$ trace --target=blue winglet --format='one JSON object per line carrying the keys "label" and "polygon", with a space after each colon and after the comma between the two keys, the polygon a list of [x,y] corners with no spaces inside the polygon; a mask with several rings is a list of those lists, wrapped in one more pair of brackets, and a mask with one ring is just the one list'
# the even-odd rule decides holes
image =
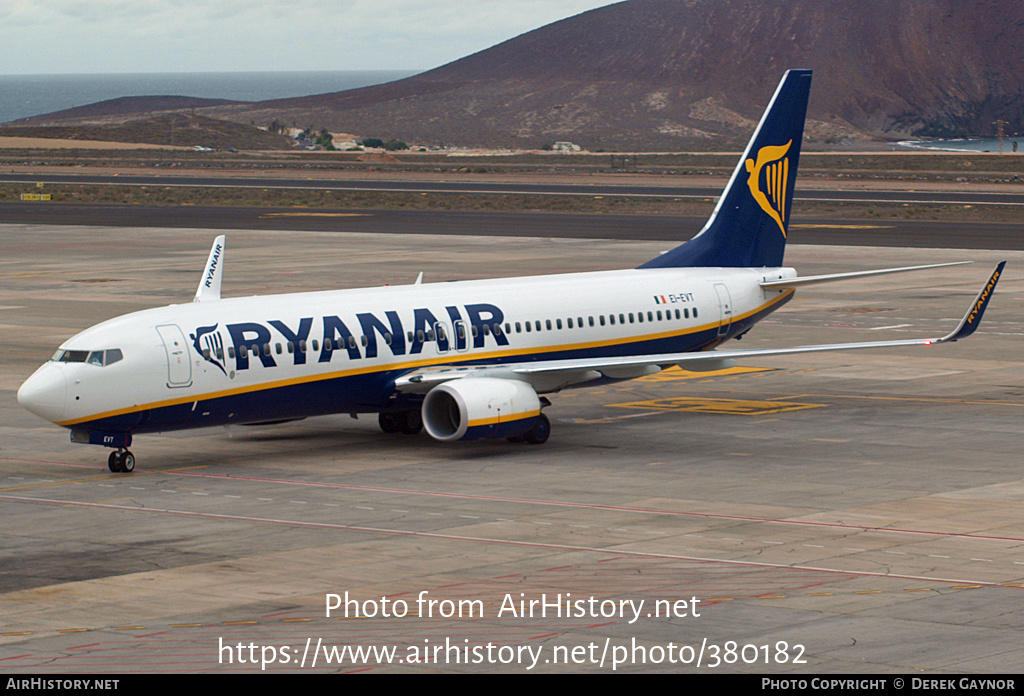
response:
{"label": "blue winglet", "polygon": [[956,329],[947,336],[942,338],[939,342],[952,342],[969,336],[975,332],[978,327],[1007,261],[1002,261],[998,265],[983,288],[979,293]]}

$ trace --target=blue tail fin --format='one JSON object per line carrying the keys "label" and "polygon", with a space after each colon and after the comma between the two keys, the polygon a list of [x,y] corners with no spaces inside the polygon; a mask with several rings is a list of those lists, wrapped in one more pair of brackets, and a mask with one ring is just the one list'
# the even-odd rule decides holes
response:
{"label": "blue tail fin", "polygon": [[701,231],[688,242],[644,264],[639,268],[692,267],[776,267],[782,265],[811,81],[811,70],[789,70],[783,77],[714,211]]}

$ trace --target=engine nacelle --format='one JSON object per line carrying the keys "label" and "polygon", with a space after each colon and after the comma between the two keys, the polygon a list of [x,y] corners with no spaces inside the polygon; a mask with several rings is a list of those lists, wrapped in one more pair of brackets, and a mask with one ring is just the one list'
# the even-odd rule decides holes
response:
{"label": "engine nacelle", "polygon": [[538,395],[530,385],[519,380],[469,377],[442,383],[427,393],[422,406],[423,423],[428,433],[437,440],[448,441],[520,436],[530,431],[540,416],[541,406]]}

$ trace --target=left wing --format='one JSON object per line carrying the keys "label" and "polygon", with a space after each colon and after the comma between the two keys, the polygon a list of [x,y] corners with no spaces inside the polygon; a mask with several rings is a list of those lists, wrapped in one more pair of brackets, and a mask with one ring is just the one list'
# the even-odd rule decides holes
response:
{"label": "left wing", "polygon": [[[932,338],[812,345],[783,348],[693,352],[650,355],[523,362],[455,368],[424,369],[400,377],[396,382],[397,389],[402,392],[423,393],[438,383],[469,376],[488,376],[518,379],[530,382],[545,381],[545,376],[552,377],[560,373],[570,378],[562,384],[574,384],[601,377],[607,371],[618,371],[617,377],[626,377],[622,370],[650,367],[658,368],[671,365],[685,366],[701,370],[718,369],[730,365],[736,359],[806,353],[927,345],[954,342],[975,333],[1005,265],[1004,261],[1000,262],[955,329],[944,336]],[[638,371],[634,376],[639,376],[645,373]]]}

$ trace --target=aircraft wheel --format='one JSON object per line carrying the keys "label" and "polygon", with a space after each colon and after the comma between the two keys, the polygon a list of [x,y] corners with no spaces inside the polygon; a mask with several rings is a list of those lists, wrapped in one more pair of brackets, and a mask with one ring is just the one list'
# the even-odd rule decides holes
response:
{"label": "aircraft wheel", "polygon": [[120,453],[116,450],[111,452],[108,458],[108,468],[111,472],[115,473],[119,473],[121,471],[119,457]]}
{"label": "aircraft wheel", "polygon": [[544,444],[548,439],[551,431],[550,422],[546,415],[541,413],[538,418],[532,429],[524,437],[525,441],[530,444]]}
{"label": "aircraft wheel", "polygon": [[125,450],[121,455],[120,460],[120,470],[125,473],[131,473],[135,467],[135,459],[133,454],[129,451]]}
{"label": "aircraft wheel", "polygon": [[390,434],[399,432],[402,428],[399,416],[403,414],[392,411],[383,411],[379,413],[379,425],[383,432]]}
{"label": "aircraft wheel", "polygon": [[423,427],[422,415],[420,411],[415,408],[405,412],[401,430],[406,434],[416,434],[422,431]]}

